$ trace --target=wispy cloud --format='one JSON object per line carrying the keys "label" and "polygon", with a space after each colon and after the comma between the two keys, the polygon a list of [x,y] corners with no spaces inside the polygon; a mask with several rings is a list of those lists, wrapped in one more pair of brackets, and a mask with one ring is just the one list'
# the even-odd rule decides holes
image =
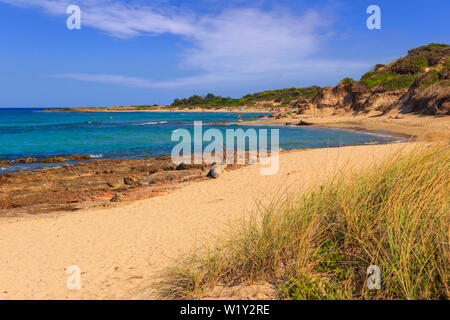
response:
{"label": "wispy cloud", "polygon": [[70,73],[53,76],[78,80],[131,86],[141,88],[160,88],[198,85],[219,82],[239,81],[272,77],[278,73],[298,73],[298,78],[305,78],[310,73],[330,70],[343,69],[350,71],[367,68],[364,63],[347,61],[321,60],[314,59],[314,55],[319,51],[326,39],[332,25],[330,17],[321,12],[310,10],[294,13],[282,8],[266,10],[257,7],[249,8],[232,8],[226,9],[217,14],[208,14],[198,15],[191,11],[168,5],[152,6],[121,1],[99,0],[81,0],[77,1],[55,0],[0,0],[0,1],[19,6],[40,8],[46,13],[54,15],[63,15],[68,5],[76,3],[82,8],[82,27],[91,27],[106,33],[113,37],[125,39],[142,36],[153,36],[167,33],[182,37],[190,46],[181,53],[179,67],[197,72],[198,76],[160,81],[117,75]]}
{"label": "wispy cloud", "polygon": [[62,74],[57,74],[47,75],[47,77],[71,79],[80,81],[100,83],[121,85],[130,87],[154,89],[155,88],[168,88],[182,86],[189,86],[222,81],[227,79],[227,77],[211,74],[207,75],[205,74],[198,76],[181,78],[165,81],[155,81],[142,78],[111,74],[100,74],[78,73],[66,73]]}

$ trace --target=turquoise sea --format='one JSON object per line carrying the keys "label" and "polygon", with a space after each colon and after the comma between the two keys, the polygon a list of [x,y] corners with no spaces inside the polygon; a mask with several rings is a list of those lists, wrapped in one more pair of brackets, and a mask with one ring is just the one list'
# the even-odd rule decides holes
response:
{"label": "turquoise sea", "polygon": [[[222,121],[238,123],[238,113],[195,113],[169,112],[147,113],[143,112],[111,113],[37,113],[38,109],[12,109],[0,108],[0,160],[12,160],[24,157],[44,158],[54,156],[67,156],[75,154],[87,154],[96,159],[123,159],[151,157],[170,154],[173,147],[177,142],[171,142],[171,134],[173,130],[180,128],[192,130],[194,121],[203,120],[203,130],[214,127],[224,132],[230,128],[253,128],[257,129],[266,128],[279,128],[280,147],[284,149],[334,147],[332,146],[384,143],[396,141],[400,138],[388,135],[322,128],[313,126],[309,127],[284,126],[278,127],[257,125],[239,126],[234,124],[224,125],[214,125]],[[0,167],[0,173],[49,166],[39,163],[27,165],[23,164],[15,164],[9,167]],[[243,120],[255,118],[262,114],[243,114]],[[209,143],[205,142],[204,147]]]}

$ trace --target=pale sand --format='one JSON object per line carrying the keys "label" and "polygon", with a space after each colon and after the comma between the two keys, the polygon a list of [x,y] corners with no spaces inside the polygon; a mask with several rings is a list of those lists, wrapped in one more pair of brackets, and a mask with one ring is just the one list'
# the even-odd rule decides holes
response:
{"label": "pale sand", "polygon": [[[335,128],[364,130],[371,131],[383,131],[404,136],[414,136],[422,140],[431,141],[435,140],[450,139],[450,116],[425,116],[406,114],[399,114],[395,115],[390,115],[369,117],[366,115],[355,116],[351,115],[339,116],[327,116],[321,117],[309,115],[300,115],[293,118],[270,119],[261,121],[250,121],[240,122],[241,125],[250,124],[297,124],[301,120],[316,125]],[[393,117],[398,116],[398,118]]]}
{"label": "pale sand", "polygon": [[[174,265],[179,257],[185,256],[194,248],[213,241],[214,237],[225,229],[229,221],[248,217],[250,211],[254,209],[258,199],[265,205],[283,191],[304,191],[308,186],[320,183],[340,172],[359,171],[377,163],[403,148],[411,149],[412,143],[348,147],[287,152],[280,155],[280,170],[275,176],[261,176],[259,164],[226,173],[218,179],[201,181],[183,186],[169,194],[128,204],[122,207],[65,213],[14,219],[7,218],[0,220],[0,299],[104,299],[157,298],[156,292],[151,288],[158,280],[158,274],[168,266]],[[82,272],[82,288],[78,291],[69,291],[66,286],[67,275],[64,268],[70,265],[78,265]]]}

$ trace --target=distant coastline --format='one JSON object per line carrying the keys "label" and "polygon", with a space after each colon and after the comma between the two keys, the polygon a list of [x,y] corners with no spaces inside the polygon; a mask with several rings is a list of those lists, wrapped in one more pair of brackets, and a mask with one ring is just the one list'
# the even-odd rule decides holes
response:
{"label": "distant coastline", "polygon": [[217,108],[186,108],[163,106],[142,107],[140,106],[131,106],[127,107],[86,107],[64,108],[50,108],[42,110],[36,111],[42,113],[88,113],[107,112],[111,113],[126,112],[193,112],[198,113],[202,112],[233,113],[253,113],[270,112],[269,109],[261,108],[238,108],[234,107],[230,108],[225,107]]}

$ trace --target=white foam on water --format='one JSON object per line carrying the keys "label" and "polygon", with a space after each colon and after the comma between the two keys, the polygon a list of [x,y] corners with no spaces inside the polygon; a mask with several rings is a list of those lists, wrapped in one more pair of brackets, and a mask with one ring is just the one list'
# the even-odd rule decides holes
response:
{"label": "white foam on water", "polygon": [[139,126],[148,125],[163,124],[167,123],[167,121],[155,121],[151,122],[148,122],[140,124],[135,124]]}

